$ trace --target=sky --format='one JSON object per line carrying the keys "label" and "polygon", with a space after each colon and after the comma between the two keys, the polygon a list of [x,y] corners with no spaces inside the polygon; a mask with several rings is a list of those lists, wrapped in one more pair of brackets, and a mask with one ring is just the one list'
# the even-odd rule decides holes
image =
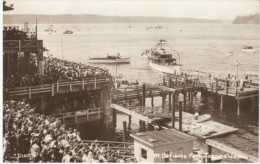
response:
{"label": "sky", "polygon": [[151,16],[174,17],[202,18],[209,19],[233,19],[239,15],[245,15],[250,14],[259,13],[259,0],[6,0],[8,4],[14,4],[15,10],[9,12],[6,14],[46,14],[50,15],[55,14],[95,14],[99,15],[120,16]]}

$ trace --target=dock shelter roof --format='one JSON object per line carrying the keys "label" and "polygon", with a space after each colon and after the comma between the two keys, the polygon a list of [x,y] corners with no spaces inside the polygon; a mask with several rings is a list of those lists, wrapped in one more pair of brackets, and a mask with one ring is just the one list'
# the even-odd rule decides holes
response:
{"label": "dock shelter roof", "polygon": [[145,132],[134,133],[130,134],[134,139],[144,143],[152,147],[155,147],[164,145],[175,144],[177,143],[190,141],[195,139],[195,138],[189,135],[174,129],[164,129],[162,130],[157,130]]}

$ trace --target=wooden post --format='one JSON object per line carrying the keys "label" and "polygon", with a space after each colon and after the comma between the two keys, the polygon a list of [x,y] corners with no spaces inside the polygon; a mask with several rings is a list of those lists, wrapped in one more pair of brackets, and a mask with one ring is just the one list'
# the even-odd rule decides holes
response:
{"label": "wooden post", "polygon": [[31,87],[28,88],[29,99],[31,99]]}
{"label": "wooden post", "polygon": [[59,93],[59,82],[57,81],[56,86],[57,88],[56,87],[56,92]]}
{"label": "wooden post", "polygon": [[142,120],[139,120],[139,132],[143,132],[142,125]]}
{"label": "wooden post", "polygon": [[128,120],[129,120],[128,123],[128,131],[132,130],[131,129],[132,116],[130,114]]}
{"label": "wooden post", "polygon": [[216,77],[216,83],[215,90],[216,88],[215,93],[218,93],[218,79]]}
{"label": "wooden post", "polygon": [[54,82],[51,86],[52,92],[52,96],[54,96]]}
{"label": "wooden post", "polygon": [[192,109],[193,103],[193,92],[191,92],[190,97],[191,95],[190,100],[191,98],[190,107],[190,108],[193,113],[193,107]]}
{"label": "wooden post", "polygon": [[145,127],[146,122],[144,121],[142,121],[142,129],[144,132],[146,128]]}
{"label": "wooden post", "polygon": [[146,85],[144,83],[142,87],[144,88],[142,88],[143,92],[142,102],[142,106],[145,106],[146,94]]}
{"label": "wooden post", "polygon": [[123,142],[126,142],[126,134],[127,136],[126,131],[126,121],[123,121]]}
{"label": "wooden post", "polygon": [[173,103],[172,107],[172,111],[171,114],[172,112],[172,117],[171,121],[172,125],[172,128],[175,128],[175,107],[176,103],[175,100],[176,100],[175,96],[175,92],[172,92],[172,105]]}
{"label": "wooden post", "polygon": [[240,117],[240,100],[238,98],[237,103],[237,119],[241,118]]}
{"label": "wooden post", "polygon": [[183,96],[184,100],[183,98],[184,104],[183,103],[184,106],[183,111],[187,112],[186,111],[186,91],[184,91]]}
{"label": "wooden post", "polygon": [[182,131],[182,103],[180,100],[179,105],[179,131]]}
{"label": "wooden post", "polygon": [[70,92],[72,92],[72,88],[71,81],[69,83],[69,88]]}
{"label": "wooden post", "polygon": [[188,99],[190,103],[191,98],[190,93],[192,92],[188,91]]}
{"label": "wooden post", "polygon": [[101,111],[99,107],[98,109],[98,117],[100,120],[101,116]]}
{"label": "wooden post", "polygon": [[225,82],[225,94],[228,95],[228,81],[226,77]]}
{"label": "wooden post", "polygon": [[96,82],[96,76],[94,79],[94,87],[96,90],[96,84],[97,80]]}
{"label": "wooden post", "polygon": [[171,92],[169,92],[169,111],[171,111],[171,105],[172,107],[171,98]]}
{"label": "wooden post", "polygon": [[224,102],[223,95],[221,95],[220,109],[220,117],[222,117],[223,113],[223,102],[224,104],[223,100]]}
{"label": "wooden post", "polygon": [[152,131],[153,129],[152,124],[150,123],[148,123],[148,131]]}
{"label": "wooden post", "polygon": [[85,88],[85,82],[83,77],[82,82],[82,89],[84,92]]}
{"label": "wooden post", "polygon": [[162,99],[162,108],[164,111],[165,105],[165,96],[163,92]]}
{"label": "wooden post", "polygon": [[151,106],[154,107],[154,97],[152,95],[151,100]]}
{"label": "wooden post", "polygon": [[207,157],[207,163],[211,163],[212,147],[209,145],[207,145],[207,154],[208,152]]}
{"label": "wooden post", "polygon": [[211,82],[211,91],[213,94],[213,84]]}

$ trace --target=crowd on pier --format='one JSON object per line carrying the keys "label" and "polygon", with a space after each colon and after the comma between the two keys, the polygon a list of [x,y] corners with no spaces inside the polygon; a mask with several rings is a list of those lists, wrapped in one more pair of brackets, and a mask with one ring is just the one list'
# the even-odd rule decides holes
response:
{"label": "crowd on pier", "polygon": [[21,40],[36,39],[36,36],[35,32],[26,32],[22,30],[19,29],[19,26],[4,26],[3,29],[3,39],[6,40]]}
{"label": "crowd on pier", "polygon": [[248,75],[240,76],[239,77],[237,76],[228,74],[226,77],[226,75],[218,74],[214,74],[206,72],[198,71],[191,71],[187,70],[189,71],[184,71],[182,72],[178,75],[171,75],[167,76],[169,78],[173,77],[172,81],[174,81],[174,78],[182,79],[180,80],[184,83],[191,83],[204,82],[204,80],[207,80],[215,82],[216,80],[220,80],[220,81],[225,83],[225,79],[227,79],[227,87],[232,88],[239,88],[241,89],[247,86],[249,82],[248,77]]}
{"label": "crowd on pier", "polygon": [[79,63],[71,62],[52,57],[53,56],[46,56],[48,57],[44,57],[44,73],[42,74],[36,73],[32,74],[20,75],[16,75],[12,74],[5,78],[5,87],[8,88],[21,87],[28,86],[32,86],[44,84],[48,84],[55,83],[58,81],[79,80],[91,78],[95,78],[93,77],[100,78],[108,77],[111,75],[110,74],[107,69],[102,68],[83,64]]}
{"label": "crowd on pier", "polygon": [[120,162],[125,162],[123,158],[118,152],[120,151],[100,146],[98,142],[94,142],[90,144],[84,143],[81,139],[80,132],[73,128],[66,129],[59,119],[49,116],[42,115],[35,112],[25,100],[21,101],[10,99],[3,102],[3,121],[4,128],[3,130],[4,138],[3,142],[4,146],[3,152],[4,154],[4,162],[10,162],[18,160],[18,162],[31,162],[35,163],[42,162],[50,162],[75,163],[73,162],[82,163],[86,163],[113,162],[111,163]]}

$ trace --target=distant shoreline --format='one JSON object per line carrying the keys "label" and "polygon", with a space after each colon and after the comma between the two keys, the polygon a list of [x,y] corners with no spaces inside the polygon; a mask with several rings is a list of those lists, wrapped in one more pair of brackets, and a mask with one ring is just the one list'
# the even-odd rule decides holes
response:
{"label": "distant shoreline", "polygon": [[86,23],[130,23],[128,24],[135,23],[223,23],[223,20],[217,19],[209,19],[189,18],[182,18],[160,17],[148,17],[136,16],[132,17],[126,16],[127,17],[113,16],[91,15],[87,14],[81,15],[72,15],[68,14],[64,15],[40,15],[36,14],[34,15],[20,14],[10,15],[4,14],[3,17],[3,23],[6,24],[20,24],[26,22],[35,22],[36,18],[39,24],[62,24],[67,23],[71,24]]}

